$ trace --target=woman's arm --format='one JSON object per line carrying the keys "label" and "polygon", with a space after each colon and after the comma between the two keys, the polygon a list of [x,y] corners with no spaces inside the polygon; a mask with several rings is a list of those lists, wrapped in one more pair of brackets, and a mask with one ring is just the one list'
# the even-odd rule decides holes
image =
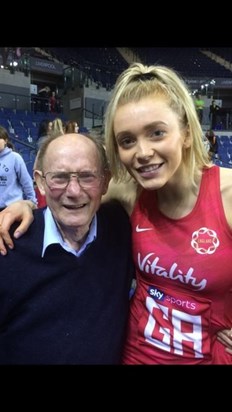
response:
{"label": "woman's arm", "polygon": [[9,230],[12,224],[16,221],[20,222],[19,226],[18,226],[13,235],[15,238],[19,238],[22,234],[26,232],[33,220],[33,215],[32,210],[36,208],[36,205],[32,201],[28,200],[22,200],[15,202],[10,205],[2,211],[0,213],[0,253],[6,256],[7,252],[6,246],[13,250],[14,245],[13,241],[9,234]]}
{"label": "woman's arm", "polygon": [[103,203],[108,201],[111,199],[115,199],[119,201],[129,215],[131,215],[134,205],[139,193],[139,191],[137,183],[132,178],[128,177],[128,180],[124,182],[118,182],[116,183],[112,178],[110,181],[107,192],[102,198]]}

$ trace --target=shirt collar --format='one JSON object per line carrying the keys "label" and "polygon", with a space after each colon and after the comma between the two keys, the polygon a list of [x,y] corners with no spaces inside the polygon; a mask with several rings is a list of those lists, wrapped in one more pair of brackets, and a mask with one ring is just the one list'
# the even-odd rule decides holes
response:
{"label": "shirt collar", "polygon": [[62,248],[78,257],[84,252],[87,246],[95,240],[97,233],[97,218],[96,213],[91,223],[88,235],[84,243],[78,251],[71,248],[63,239],[50,210],[48,206],[44,211],[44,217],[45,225],[43,242],[42,257],[44,257],[45,252],[48,246],[52,244],[59,244]]}

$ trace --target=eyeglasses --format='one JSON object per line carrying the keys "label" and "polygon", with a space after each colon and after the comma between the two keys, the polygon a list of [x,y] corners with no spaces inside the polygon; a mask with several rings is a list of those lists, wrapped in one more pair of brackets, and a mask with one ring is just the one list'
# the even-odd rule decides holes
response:
{"label": "eyeglasses", "polygon": [[48,172],[41,176],[45,179],[47,186],[51,189],[65,189],[68,185],[70,183],[71,177],[76,177],[77,180],[80,186],[85,189],[92,188],[97,188],[100,184],[101,180],[103,176],[95,173],[89,172]]}

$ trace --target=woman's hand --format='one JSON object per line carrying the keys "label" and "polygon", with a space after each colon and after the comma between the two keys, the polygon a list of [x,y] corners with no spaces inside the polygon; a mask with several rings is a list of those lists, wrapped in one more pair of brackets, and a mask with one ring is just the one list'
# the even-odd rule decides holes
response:
{"label": "woman's hand", "polygon": [[232,329],[226,329],[219,331],[217,334],[217,338],[220,342],[226,346],[226,352],[232,354]]}
{"label": "woman's hand", "polygon": [[37,206],[30,201],[24,200],[19,201],[15,202],[10,205],[0,212],[0,252],[3,256],[7,254],[7,250],[6,246],[13,250],[14,244],[12,238],[10,237],[9,230],[11,226],[14,222],[21,222],[13,234],[14,238],[18,238],[25,233],[34,219],[32,210]]}

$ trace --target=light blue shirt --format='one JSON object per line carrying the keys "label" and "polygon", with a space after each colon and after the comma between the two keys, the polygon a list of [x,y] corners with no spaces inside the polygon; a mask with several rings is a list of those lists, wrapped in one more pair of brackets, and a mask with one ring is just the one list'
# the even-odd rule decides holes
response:
{"label": "light blue shirt", "polygon": [[43,243],[42,256],[43,257],[46,249],[49,245],[54,244],[60,244],[62,248],[78,257],[84,252],[87,246],[95,240],[97,233],[97,216],[95,215],[91,223],[89,232],[87,237],[84,243],[78,251],[73,249],[64,241],[60,232],[52,215],[51,211],[48,206],[44,211],[45,226]]}

